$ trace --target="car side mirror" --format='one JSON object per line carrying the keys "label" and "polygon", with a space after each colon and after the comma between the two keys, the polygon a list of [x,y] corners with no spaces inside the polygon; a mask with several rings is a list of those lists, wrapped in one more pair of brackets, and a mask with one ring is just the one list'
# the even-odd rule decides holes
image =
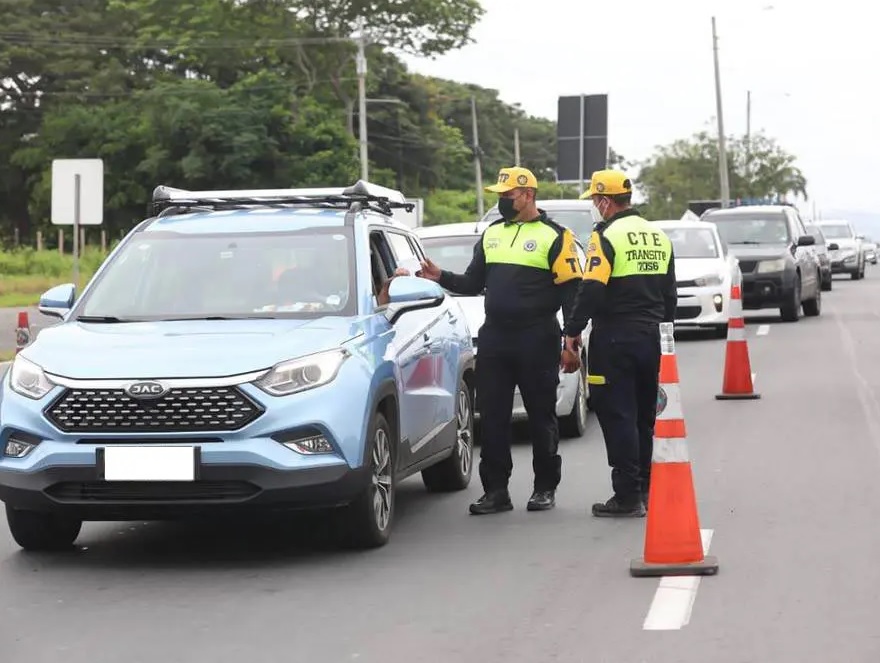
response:
{"label": "car side mirror", "polygon": [[798,238],[797,242],[797,246],[801,247],[804,246],[810,246],[815,245],[816,241],[814,236],[809,235],[803,235]]}
{"label": "car side mirror", "polygon": [[75,298],[75,285],[71,283],[56,286],[44,292],[39,301],[39,311],[44,315],[61,318],[68,313],[73,306]]}
{"label": "car side mirror", "polygon": [[830,250],[834,251],[835,250],[839,250],[839,245],[836,243],[831,243],[827,245],[827,249]]}
{"label": "car side mirror", "polygon": [[407,312],[439,306],[443,301],[446,295],[442,287],[434,281],[414,276],[397,276],[391,282],[388,289],[389,301],[385,311],[386,319],[393,324],[402,315]]}

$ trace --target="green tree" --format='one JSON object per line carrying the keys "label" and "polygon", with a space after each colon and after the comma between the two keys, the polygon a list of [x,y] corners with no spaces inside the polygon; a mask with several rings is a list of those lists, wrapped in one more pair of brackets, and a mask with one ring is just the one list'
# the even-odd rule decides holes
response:
{"label": "green tree", "polygon": [[[638,186],[647,199],[645,213],[653,218],[680,218],[691,200],[713,200],[719,198],[719,153],[715,136],[705,130],[688,139],[681,139],[659,148],[653,156],[643,163],[637,179]],[[806,178],[796,165],[796,158],[787,152],[772,139],[761,133],[750,138],[731,136],[727,143],[728,168],[731,198],[759,198],[796,195],[806,196]]]}

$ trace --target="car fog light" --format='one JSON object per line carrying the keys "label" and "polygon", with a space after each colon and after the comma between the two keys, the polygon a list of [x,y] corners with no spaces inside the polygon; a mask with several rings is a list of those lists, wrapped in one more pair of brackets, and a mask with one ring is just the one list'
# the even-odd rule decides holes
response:
{"label": "car fog light", "polygon": [[723,297],[720,293],[713,296],[713,303],[715,308],[717,312],[721,312],[723,305]]}
{"label": "car fog light", "polygon": [[285,442],[282,444],[292,450],[302,454],[312,454],[331,453],[333,448],[328,439],[323,436],[313,436]]}
{"label": "car fog light", "polygon": [[33,444],[12,438],[10,438],[7,442],[4,449],[4,456],[14,458],[23,458],[32,451],[35,447]]}

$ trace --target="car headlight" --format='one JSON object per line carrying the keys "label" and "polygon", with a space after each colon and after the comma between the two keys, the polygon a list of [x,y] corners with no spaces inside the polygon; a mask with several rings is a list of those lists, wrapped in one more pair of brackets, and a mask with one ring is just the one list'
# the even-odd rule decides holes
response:
{"label": "car headlight", "polygon": [[21,395],[34,400],[39,400],[51,391],[56,385],[48,379],[42,368],[19,355],[14,360],[10,372],[10,385],[13,391]]}
{"label": "car headlight", "polygon": [[775,259],[771,260],[761,261],[758,266],[758,273],[766,273],[783,271],[785,267],[785,259]]}
{"label": "car headlight", "polygon": [[710,286],[714,286],[721,285],[723,281],[722,277],[717,274],[712,274],[694,279],[695,284],[701,287]]}
{"label": "car headlight", "polygon": [[297,393],[329,383],[334,379],[343,363],[350,355],[345,349],[336,349],[319,353],[280,363],[263,376],[256,380],[254,384],[269,394],[276,396],[283,396]]}

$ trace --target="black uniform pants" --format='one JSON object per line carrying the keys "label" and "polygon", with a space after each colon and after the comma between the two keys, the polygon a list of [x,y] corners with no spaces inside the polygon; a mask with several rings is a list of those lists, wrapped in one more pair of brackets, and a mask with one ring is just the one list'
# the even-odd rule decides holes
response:
{"label": "black uniform pants", "polygon": [[511,445],[512,441],[511,421],[515,389],[518,385],[528,419],[533,455],[534,490],[555,490],[561,479],[561,458],[558,452],[559,439],[556,404],[561,346],[561,330],[555,318],[524,328],[515,328],[487,321],[479,331],[476,363],[477,385],[477,403],[481,419],[481,459],[479,471],[484,490],[489,491],[507,488],[512,471]]}
{"label": "black uniform pants", "polygon": [[659,328],[612,328],[599,326],[591,332],[588,353],[589,375],[605,377],[605,385],[590,385],[591,401],[604,436],[615,497],[621,502],[630,504],[640,497],[640,492],[647,493],[649,487],[659,382],[660,351]]}

